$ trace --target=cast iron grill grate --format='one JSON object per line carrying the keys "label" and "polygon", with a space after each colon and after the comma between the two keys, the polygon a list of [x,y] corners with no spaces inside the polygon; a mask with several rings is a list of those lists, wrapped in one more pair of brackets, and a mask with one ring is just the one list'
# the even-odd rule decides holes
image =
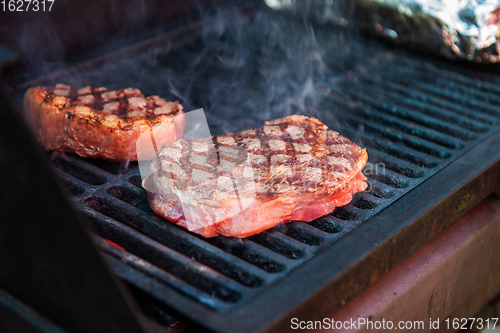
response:
{"label": "cast iron grill grate", "polygon": [[[109,264],[117,275],[167,305],[188,316],[193,317],[193,304],[201,304],[197,311],[227,314],[280,281],[292,271],[420,184],[496,131],[500,117],[497,94],[500,89],[491,83],[480,82],[450,70],[440,62],[423,60],[358,37],[350,42],[349,62],[338,68],[334,67],[315,84],[315,93],[319,102],[298,112],[317,116],[328,125],[368,149],[369,160],[365,172],[371,185],[365,193],[357,193],[350,204],[310,223],[296,222],[282,225],[243,240],[221,237],[206,239],[156,217],[149,206],[136,163],[124,164],[81,158],[72,154],[52,154],[51,159]],[[92,66],[82,66],[45,81],[45,86],[61,82],[77,85],[81,83],[114,87],[117,83],[138,87],[147,93],[165,95],[161,90],[171,86],[161,81],[161,74],[178,75],[181,85],[192,82],[189,93],[178,95],[186,105],[204,106],[208,117],[216,120],[221,117],[204,92],[207,86],[238,78],[251,87],[255,84],[255,71],[239,72],[224,65],[234,54],[231,36],[221,35],[214,39],[204,40],[201,33],[191,31],[172,38],[160,38],[129,53],[92,62]],[[269,113],[257,114],[250,124],[261,125],[261,117],[272,118],[282,116],[278,108],[270,108]],[[258,66],[258,57],[252,57],[250,67]],[[183,77],[182,71],[189,67],[190,76]],[[200,57],[193,66],[192,57]]]}

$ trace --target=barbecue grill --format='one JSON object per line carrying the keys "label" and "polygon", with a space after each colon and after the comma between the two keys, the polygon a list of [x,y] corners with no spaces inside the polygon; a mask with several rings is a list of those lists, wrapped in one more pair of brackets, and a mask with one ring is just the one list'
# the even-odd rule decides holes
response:
{"label": "barbecue grill", "polygon": [[[368,150],[369,162],[364,170],[370,185],[367,191],[356,194],[350,204],[310,223],[296,221],[241,240],[221,236],[206,239],[155,216],[148,204],[137,163],[114,163],[96,159],[84,159],[69,153],[47,153],[44,157],[65,188],[66,193],[114,277],[128,287],[124,297],[116,288],[108,295],[117,312],[132,313],[127,304],[139,304],[140,311],[167,327],[180,320],[204,329],[222,332],[283,331],[290,328],[290,318],[299,316],[312,320],[319,320],[334,313],[490,194],[500,192],[500,80],[495,66],[482,67],[442,60],[398,48],[354,30],[303,22],[266,9],[257,3],[218,5],[203,15],[178,24],[161,26],[162,31],[151,29],[125,40],[120,48],[103,46],[50,67],[8,66],[5,89],[16,109],[20,111],[23,94],[30,86],[63,83],[76,86],[137,87],[148,95],[156,94],[168,100],[179,100],[187,111],[203,107],[213,135],[260,126],[264,121],[294,113],[314,116]],[[65,202],[55,184],[45,184],[48,194],[44,201]],[[29,299],[0,279],[0,287],[30,304]],[[69,319],[59,325],[76,331],[74,324]],[[10,203],[21,208],[27,204],[19,199]],[[278,44],[274,38],[286,30],[293,36],[282,35]],[[113,284],[109,276],[103,273],[103,283]],[[51,171],[42,168],[36,174],[40,177]],[[70,204],[61,211],[72,214]],[[287,51],[298,41],[297,50]],[[6,166],[9,156],[0,159]],[[94,263],[96,271],[105,269]],[[5,135],[1,144],[8,145]]]}

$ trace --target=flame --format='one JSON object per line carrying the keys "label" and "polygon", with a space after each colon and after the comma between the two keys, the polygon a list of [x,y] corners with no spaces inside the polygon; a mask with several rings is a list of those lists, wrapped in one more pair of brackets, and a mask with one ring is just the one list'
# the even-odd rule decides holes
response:
{"label": "flame", "polygon": [[108,242],[118,248],[122,250],[125,250],[125,248],[117,244],[116,243],[109,240],[105,240]]}

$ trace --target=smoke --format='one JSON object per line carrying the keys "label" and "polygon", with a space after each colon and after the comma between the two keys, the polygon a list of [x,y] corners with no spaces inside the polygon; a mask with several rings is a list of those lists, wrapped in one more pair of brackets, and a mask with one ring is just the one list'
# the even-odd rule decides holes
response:
{"label": "smoke", "polygon": [[169,90],[182,100],[187,110],[202,107],[207,111],[207,118],[213,134],[220,134],[226,132],[261,126],[263,121],[298,113],[323,118],[324,113],[320,106],[330,84],[326,79],[332,75],[332,70],[339,69],[343,71],[349,52],[349,31],[327,26],[320,26],[309,21],[306,13],[301,17],[292,18],[282,13],[278,13],[262,7],[250,17],[246,14],[237,14],[230,19],[223,19],[203,27],[202,36],[189,44],[188,49],[199,48],[192,56],[182,48],[179,52],[174,49],[162,59],[175,62],[176,57],[185,57],[187,61],[179,67],[166,70],[167,76],[179,79],[169,81]]}
{"label": "smoke", "polygon": [[[139,32],[127,39],[122,34],[111,40],[105,48],[88,54],[104,54],[78,64],[72,62],[59,62],[52,67],[46,63],[39,64],[49,76],[42,74],[43,79],[32,84],[51,85],[62,83],[77,86],[104,86],[109,88],[136,87],[142,90],[145,95],[155,95],[172,100],[179,100],[186,111],[204,108],[212,135],[255,127],[260,127],[264,121],[293,114],[301,114],[316,117],[331,127],[336,127],[338,117],[323,103],[330,90],[333,78],[356,66],[351,61],[350,31],[330,25],[323,25],[309,21],[307,13],[293,17],[270,9],[262,2],[250,7],[218,6],[209,10],[199,5],[197,19],[187,24],[185,29],[150,28],[147,33]],[[144,2],[140,2],[135,10],[138,23],[149,10]],[[162,33],[145,41],[137,43],[138,36],[146,36],[163,29]],[[54,37],[55,52],[61,49],[59,41]],[[20,103],[24,90],[20,88],[16,99]],[[20,85],[25,90],[28,85]]]}

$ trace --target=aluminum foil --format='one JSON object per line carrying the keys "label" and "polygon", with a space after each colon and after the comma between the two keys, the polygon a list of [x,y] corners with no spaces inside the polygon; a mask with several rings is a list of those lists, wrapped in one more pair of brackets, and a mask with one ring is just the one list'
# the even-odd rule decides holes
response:
{"label": "aluminum foil", "polygon": [[266,4],[273,9],[284,10],[301,15],[306,13],[323,23],[330,22],[344,26],[362,27],[400,44],[453,59],[462,59],[482,63],[493,63],[500,62],[500,21],[500,0],[323,0],[265,0]]}

